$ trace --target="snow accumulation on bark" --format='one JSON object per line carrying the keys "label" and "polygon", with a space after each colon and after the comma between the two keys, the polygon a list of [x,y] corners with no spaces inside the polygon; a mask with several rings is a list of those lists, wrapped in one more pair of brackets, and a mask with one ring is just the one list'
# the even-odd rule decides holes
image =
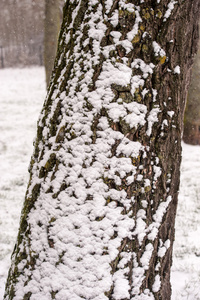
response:
{"label": "snow accumulation on bark", "polygon": [[[159,232],[173,198],[170,188],[171,176],[171,165],[163,171],[162,162],[164,158],[156,153],[157,125],[161,121],[159,136],[165,136],[171,126],[176,127],[173,120],[175,113],[164,104],[160,105],[159,90],[161,83],[152,84],[152,79],[168,59],[166,50],[154,40],[149,30],[149,22],[155,18],[161,23],[166,23],[176,6],[176,1],[169,2],[167,6],[160,5],[163,11],[159,10],[159,0],[157,10],[148,9],[143,1],[136,1],[137,5],[124,0],[88,1],[72,0],[67,3],[73,14],[66,18],[67,24],[59,43],[65,48],[58,59],[57,68],[60,72],[55,73],[38,125],[38,134],[32,159],[30,171],[31,176],[21,221],[21,229],[13,258],[5,299],[58,300],[69,300],[87,299],[100,300],[113,299],[118,300],[127,299],[142,300],[159,299],[164,273],[162,265],[171,243],[172,237],[163,229],[164,235]],[[180,76],[182,70],[176,66],[174,72],[168,71],[168,76]],[[165,177],[164,192],[160,192],[161,184]],[[169,94],[165,101],[173,101],[173,95]],[[83,18],[78,26],[79,18]]]}

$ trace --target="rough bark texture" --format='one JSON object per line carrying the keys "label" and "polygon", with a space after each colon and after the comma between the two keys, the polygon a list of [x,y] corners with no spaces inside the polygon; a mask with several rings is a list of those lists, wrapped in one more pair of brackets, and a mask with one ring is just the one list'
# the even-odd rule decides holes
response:
{"label": "rough bark texture", "polygon": [[91,1],[66,1],[54,75],[38,124],[38,132],[30,168],[30,180],[23,209],[18,239],[13,255],[4,299],[66,299],[110,299],[123,300],[170,299],[171,294],[170,279],[170,269],[172,261],[172,249],[181,157],[181,137],[183,116],[192,60],[197,47],[198,30],[196,21],[199,16],[199,1],[143,1]]}
{"label": "rough bark texture", "polygon": [[183,139],[186,143],[195,145],[200,144],[200,83],[199,85],[200,79],[200,42],[198,46],[198,51],[193,64],[191,80],[188,92],[187,103],[184,118],[184,130]]}
{"label": "rough bark texture", "polygon": [[51,75],[53,68],[56,55],[58,39],[58,37],[60,29],[60,0],[45,0],[45,11],[44,32],[44,61],[46,76],[46,81],[47,87],[49,84]]}

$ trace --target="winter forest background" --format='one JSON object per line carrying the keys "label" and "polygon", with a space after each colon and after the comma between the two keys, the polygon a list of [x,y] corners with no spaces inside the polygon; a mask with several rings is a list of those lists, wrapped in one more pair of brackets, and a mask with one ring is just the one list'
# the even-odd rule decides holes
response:
{"label": "winter forest background", "polygon": [[[32,145],[36,132],[36,123],[45,98],[46,90],[44,63],[44,33],[45,1],[0,0],[0,123],[1,132],[0,139],[0,300],[3,299],[4,288],[10,261],[10,256],[15,242],[21,209],[26,189],[28,178],[28,166],[33,149]],[[195,300],[200,299],[200,226],[200,158],[199,153],[200,149],[198,145],[191,145],[183,143],[183,151],[181,173],[181,183],[178,210],[176,222],[176,238],[174,246],[173,263],[171,278],[173,291],[172,300],[178,300],[184,299]],[[195,124],[191,125],[199,131],[198,118],[196,117]],[[60,15],[64,1],[60,1]],[[199,77],[199,68],[196,69]]]}
{"label": "winter forest background", "polygon": [[44,32],[43,28],[44,18],[44,1],[26,1],[2,0],[0,3],[0,20],[1,18],[0,26],[1,38],[0,36],[1,63],[1,67],[7,67],[33,65],[43,65],[43,48]]}

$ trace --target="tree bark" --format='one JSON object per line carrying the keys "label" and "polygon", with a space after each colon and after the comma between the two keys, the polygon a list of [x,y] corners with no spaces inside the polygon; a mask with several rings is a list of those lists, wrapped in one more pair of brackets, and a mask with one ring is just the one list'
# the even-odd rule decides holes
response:
{"label": "tree bark", "polygon": [[44,61],[46,77],[46,83],[47,87],[48,87],[50,80],[51,75],[54,65],[56,54],[57,49],[58,37],[60,29],[60,0],[45,0],[45,6],[44,37]]}
{"label": "tree bark", "polygon": [[167,300],[171,298],[170,272],[174,234],[174,225],[177,202],[181,156],[181,134],[186,95],[193,57],[197,49],[199,6],[199,0],[189,1],[91,1],[66,1],[56,62],[47,97],[38,124],[37,137],[30,167],[30,179],[22,214],[18,238],[12,257],[12,264],[8,277],[4,299],[59,299],[102,299],[124,300],[129,299],[160,299]]}

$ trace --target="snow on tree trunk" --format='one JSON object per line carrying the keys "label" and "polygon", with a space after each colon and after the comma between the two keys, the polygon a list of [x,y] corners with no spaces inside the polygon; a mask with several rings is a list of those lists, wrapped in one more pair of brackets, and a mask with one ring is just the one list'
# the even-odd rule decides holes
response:
{"label": "snow on tree trunk", "polygon": [[123,300],[170,299],[171,292],[170,281],[170,272],[174,234],[174,222],[176,210],[181,156],[181,137],[183,113],[190,69],[193,55],[196,49],[198,31],[196,22],[199,11],[199,1],[168,1],[82,0],[66,1],[54,76],[38,124],[38,132],[30,168],[30,180],[23,210],[18,238],[13,255],[4,299],[26,300],[50,299],[65,300],[91,299],[100,300],[108,299]]}

